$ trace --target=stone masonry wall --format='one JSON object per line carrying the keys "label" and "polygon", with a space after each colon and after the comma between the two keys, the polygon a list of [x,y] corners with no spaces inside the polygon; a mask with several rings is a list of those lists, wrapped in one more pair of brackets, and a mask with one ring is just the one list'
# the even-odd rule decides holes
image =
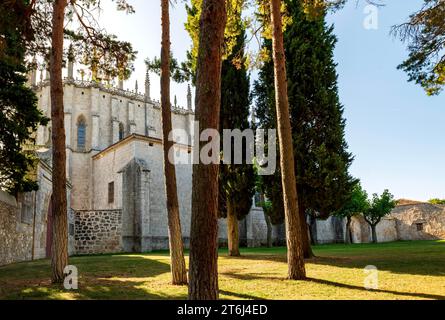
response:
{"label": "stone masonry wall", "polygon": [[16,262],[31,260],[32,256],[32,224],[26,223],[22,223],[20,210],[15,198],[0,190],[0,265],[3,265]]}
{"label": "stone masonry wall", "polygon": [[75,211],[75,246],[76,254],[90,254],[113,253],[122,251],[122,210],[106,210],[102,211]]}

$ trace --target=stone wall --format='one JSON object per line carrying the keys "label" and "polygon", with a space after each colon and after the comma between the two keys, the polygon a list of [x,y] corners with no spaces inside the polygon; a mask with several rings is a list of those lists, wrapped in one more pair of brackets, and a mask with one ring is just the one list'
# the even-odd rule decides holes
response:
{"label": "stone wall", "polygon": [[322,220],[316,219],[317,239],[317,243],[323,244],[324,243],[339,243],[344,242],[344,238],[345,222],[344,220],[334,216],[330,216],[327,220]]}
{"label": "stone wall", "polygon": [[445,239],[445,205],[435,205],[427,203],[419,203],[421,204],[403,205],[399,206],[394,209],[391,215],[395,220],[399,240],[424,240]]}
{"label": "stone wall", "polygon": [[32,259],[32,223],[22,221],[21,216],[20,207],[15,198],[7,193],[0,191],[0,265],[3,265],[15,262],[26,261]]}
{"label": "stone wall", "polygon": [[75,211],[75,248],[76,254],[92,254],[109,253],[122,252],[122,210],[104,210],[102,211]]}
{"label": "stone wall", "polygon": [[[0,265],[9,263],[39,259],[44,259],[47,255],[48,223],[48,214],[52,190],[51,169],[45,162],[40,161],[36,169],[36,174],[39,187],[37,191],[21,194],[16,198],[0,190]],[[74,254],[74,235],[71,231],[68,237],[68,250],[69,254]],[[68,217],[69,231],[74,229],[74,217],[70,209],[68,211]],[[68,186],[67,203],[70,207],[70,186]]]}

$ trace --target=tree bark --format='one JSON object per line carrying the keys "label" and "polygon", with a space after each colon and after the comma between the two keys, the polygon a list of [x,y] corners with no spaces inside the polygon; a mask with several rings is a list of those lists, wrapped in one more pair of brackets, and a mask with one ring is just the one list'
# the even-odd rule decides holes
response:
{"label": "tree bark", "polygon": [[314,257],[314,255],[311,246],[311,242],[309,236],[309,230],[308,225],[306,221],[306,211],[304,206],[300,204],[298,208],[299,208],[299,215],[301,223],[300,225],[301,227],[301,231],[302,243],[304,258],[308,259]]}
{"label": "tree bark", "polygon": [[263,209],[264,216],[267,228],[267,247],[269,248],[273,247],[272,234],[272,224],[270,220],[270,218]]}
{"label": "tree bark", "polygon": [[[190,247],[189,288],[189,300],[213,300],[218,298],[218,275],[217,271],[218,245],[218,186],[219,164],[205,164],[199,163],[193,165],[193,184]],[[217,0],[203,0],[200,22],[200,31],[196,81],[196,104],[195,117],[199,124],[199,132],[195,132],[195,141],[199,141],[199,147],[195,145],[197,155],[206,142],[200,142],[199,138],[202,131],[206,129],[219,129],[221,90],[222,49],[224,38],[224,31],[226,23],[226,12],[225,1]]]}
{"label": "tree bark", "polygon": [[309,224],[310,238],[311,244],[313,245],[317,244],[317,221],[316,217],[312,214],[310,216],[310,226]]}
{"label": "tree bark", "polygon": [[169,161],[169,152],[174,146],[174,142],[169,140],[169,135],[172,130],[170,93],[170,30],[169,7],[169,0],[161,0],[162,22],[162,37],[161,60],[161,100],[162,118],[163,140],[164,162],[165,185],[166,189],[169,236],[169,241],[171,264],[172,284],[177,285],[187,284],[187,273],[185,264],[183,243],[177,192],[177,187],[175,165]]}
{"label": "tree bark", "polygon": [[345,234],[345,243],[347,244],[351,244],[352,242],[351,224],[351,217],[349,216],[348,215],[347,220]]}
{"label": "tree bark", "polygon": [[377,243],[376,225],[371,225],[372,237],[372,243]]}
{"label": "tree bark", "polygon": [[62,283],[64,279],[64,269],[68,264],[68,239],[67,216],[67,194],[66,171],[66,150],[64,118],[62,70],[64,23],[64,17],[67,4],[67,0],[56,0],[53,6],[52,29],[52,43],[50,59],[50,86],[51,106],[52,136],[52,186],[53,236],[51,262],[52,268],[52,283]]}
{"label": "tree bark", "polygon": [[301,227],[301,220],[299,215],[294,161],[294,156],[289,115],[289,107],[287,91],[287,85],[283,39],[282,23],[280,10],[281,0],[270,0],[271,14],[271,19],[273,30],[273,53],[275,80],[275,88],[278,132],[280,149],[280,163],[282,175],[282,182],[285,216],[287,245],[288,279],[304,279],[306,275],[304,261],[304,254],[302,246]]}
{"label": "tree bark", "polygon": [[227,199],[226,203],[227,209],[227,221],[228,243],[228,256],[240,256],[239,245],[239,225],[236,213],[233,209],[232,199]]}

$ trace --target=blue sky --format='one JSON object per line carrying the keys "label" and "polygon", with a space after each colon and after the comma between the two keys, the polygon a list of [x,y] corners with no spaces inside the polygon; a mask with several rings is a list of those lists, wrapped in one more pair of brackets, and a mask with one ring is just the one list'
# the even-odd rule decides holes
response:
{"label": "blue sky", "polygon": [[[428,97],[419,86],[407,82],[407,74],[395,68],[407,57],[406,45],[388,34],[392,25],[405,21],[409,14],[420,8],[422,0],[388,0],[387,5],[378,10],[378,30],[367,30],[362,26],[366,15],[363,11],[365,4],[352,1],[342,10],[328,17],[328,22],[334,24],[338,42],[335,51],[335,59],[338,65],[340,99],[345,108],[345,116],[347,120],[346,136],[351,152],[356,156],[350,172],[361,180],[363,187],[370,193],[381,193],[386,187],[398,198],[425,200],[435,197],[445,197],[445,168],[443,164],[445,157],[444,131],[445,105],[444,96]],[[144,75],[145,71],[144,58],[158,56],[160,51],[160,1],[132,0],[137,14],[127,16],[123,13],[116,13],[111,4],[107,3],[100,19],[107,30],[132,43],[139,54],[135,65],[136,70],[132,77],[125,85],[133,90],[135,80],[139,80],[139,88],[143,88]],[[172,49],[179,60],[185,59],[185,52],[190,46],[190,41],[183,26],[186,19],[183,3],[179,0],[171,12]],[[186,85],[172,84],[172,93],[177,96],[179,105],[185,105],[186,97]],[[159,100],[159,78],[152,74],[152,96]]]}

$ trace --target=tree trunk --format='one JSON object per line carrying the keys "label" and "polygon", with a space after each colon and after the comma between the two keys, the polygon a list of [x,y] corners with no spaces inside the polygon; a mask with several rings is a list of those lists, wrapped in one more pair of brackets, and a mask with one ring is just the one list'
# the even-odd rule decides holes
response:
{"label": "tree trunk", "polygon": [[64,119],[62,70],[64,24],[64,19],[65,9],[67,4],[67,0],[56,0],[53,6],[52,29],[52,43],[50,61],[50,86],[51,106],[52,136],[52,187],[53,237],[51,260],[52,268],[52,283],[62,283],[64,279],[64,269],[68,264],[68,239],[67,216],[66,157],[66,149]]}
{"label": "tree trunk", "polygon": [[300,225],[301,227],[302,246],[303,248],[304,258],[308,259],[314,257],[313,250],[312,252],[311,244],[309,236],[309,232],[308,225],[306,221],[306,215],[305,211],[306,211],[304,206],[300,204],[299,207],[299,215],[301,223]]}
{"label": "tree trunk", "polygon": [[304,254],[302,246],[301,227],[301,223],[298,208],[298,203],[294,165],[294,156],[289,115],[289,107],[287,91],[287,85],[283,39],[282,24],[280,8],[281,4],[281,0],[270,0],[271,14],[271,19],[273,30],[273,53],[275,80],[275,88],[278,132],[280,149],[280,162],[282,177],[282,182],[285,216],[287,247],[288,275],[289,279],[304,279],[306,275],[304,261]]}
{"label": "tree trunk", "polygon": [[175,166],[169,159],[169,150],[174,147],[173,141],[169,141],[169,135],[172,130],[171,110],[170,99],[170,32],[169,9],[169,0],[161,0],[162,22],[162,38],[161,61],[161,99],[162,119],[165,181],[167,202],[168,221],[169,233],[169,242],[171,262],[172,284],[177,285],[182,285],[187,283],[187,273],[185,264],[183,243],[178,202]]}
{"label": "tree trunk", "polygon": [[270,218],[263,209],[264,216],[267,228],[267,247],[269,248],[273,247],[272,236],[272,224],[270,220]]}
{"label": "tree trunk", "polygon": [[351,222],[351,217],[348,216],[347,219],[345,234],[345,243],[347,244],[351,244],[352,242]]}
{"label": "tree trunk", "polygon": [[376,229],[376,225],[371,225],[372,237],[372,243],[377,243],[377,236]]}
{"label": "tree trunk", "polygon": [[233,209],[232,199],[227,199],[226,203],[227,209],[227,221],[228,243],[228,256],[240,256],[239,245],[239,225],[236,213]]}
{"label": "tree trunk", "polygon": [[[191,229],[190,240],[189,291],[189,299],[198,300],[218,299],[218,275],[217,271],[218,245],[218,186],[219,164],[205,164],[199,163],[193,165],[193,183]],[[196,104],[195,117],[199,124],[199,132],[195,132],[195,138],[198,143],[193,147],[198,148],[194,153],[199,155],[201,148],[207,143],[198,141],[201,133],[204,129],[213,129],[218,131],[220,115],[221,87],[222,49],[224,38],[224,31],[226,23],[226,12],[225,1],[217,0],[203,0],[200,22],[200,31],[196,81]]]}
{"label": "tree trunk", "polygon": [[310,216],[310,226],[309,224],[310,236],[311,244],[313,245],[317,244],[317,221],[316,217],[312,214]]}

